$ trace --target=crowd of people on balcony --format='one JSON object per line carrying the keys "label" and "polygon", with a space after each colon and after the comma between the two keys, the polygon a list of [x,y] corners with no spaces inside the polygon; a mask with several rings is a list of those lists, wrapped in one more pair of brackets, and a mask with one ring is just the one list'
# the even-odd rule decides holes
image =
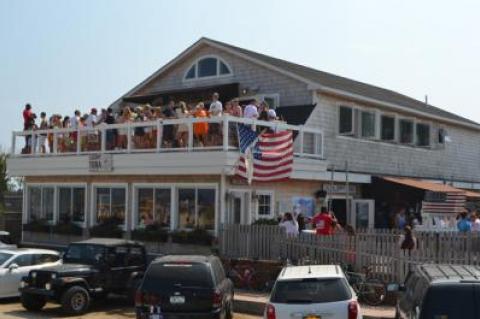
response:
{"label": "crowd of people on balcony", "polygon": [[[101,146],[101,137],[98,128],[105,125],[147,122],[152,123],[145,126],[133,126],[131,132],[131,146],[137,149],[157,148],[158,127],[154,122],[158,120],[196,118],[211,118],[220,117],[224,115],[269,121],[277,120],[276,110],[269,108],[268,102],[253,100],[243,108],[237,98],[222,104],[218,93],[214,93],[208,106],[203,102],[188,104],[183,101],[170,100],[165,106],[152,106],[148,104],[134,107],[126,106],[117,112],[110,108],[99,111],[95,108],[91,108],[90,113],[83,113],[77,109],[71,116],[67,115],[52,114],[49,118],[45,112],[41,112],[39,120],[30,104],[26,104],[23,114],[24,131],[33,131],[53,129],[71,129],[66,132],[56,134],[51,132],[39,132],[33,136],[29,134],[25,136],[25,146],[21,153],[40,153],[55,152],[55,146],[57,152],[75,152],[79,147],[81,151],[99,151]],[[198,146],[220,146],[223,138],[222,123],[196,122],[193,125],[194,144]],[[180,148],[188,146],[189,127],[187,122],[174,125],[162,125],[161,139],[163,148]],[[128,127],[117,127],[105,130],[106,150],[128,149]],[[236,133],[232,131],[232,135]]]}

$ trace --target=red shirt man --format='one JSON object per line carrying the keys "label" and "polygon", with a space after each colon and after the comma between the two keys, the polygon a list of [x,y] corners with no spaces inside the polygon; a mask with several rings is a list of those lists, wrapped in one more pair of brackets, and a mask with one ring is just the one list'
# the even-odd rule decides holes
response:
{"label": "red shirt man", "polygon": [[332,235],[333,233],[333,227],[334,219],[332,218],[327,210],[322,208],[322,209],[321,213],[316,215],[312,220],[312,222],[315,226],[317,235]]}
{"label": "red shirt man", "polygon": [[29,128],[29,124],[32,114],[31,106],[30,104],[26,104],[23,113],[24,126],[24,130],[26,130]]}

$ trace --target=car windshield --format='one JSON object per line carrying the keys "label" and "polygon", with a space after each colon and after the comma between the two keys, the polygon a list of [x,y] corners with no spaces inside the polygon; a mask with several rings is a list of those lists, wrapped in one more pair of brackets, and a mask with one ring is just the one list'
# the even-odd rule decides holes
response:
{"label": "car windshield", "polygon": [[0,266],[2,265],[13,256],[13,254],[5,253],[0,253]]}
{"label": "car windshield", "polygon": [[274,290],[272,293],[271,302],[276,303],[285,303],[289,304],[300,303],[321,303],[343,301],[351,298],[351,293],[345,280],[341,278],[322,279],[310,278],[309,279],[278,281],[275,285]]}
{"label": "car windshield", "polygon": [[181,263],[170,262],[166,263],[162,263],[152,264],[149,268],[146,274],[143,286],[143,289],[149,290],[154,289],[160,289],[164,288],[168,289],[174,287],[190,287],[211,288],[213,285],[211,273],[207,265],[198,263]]}
{"label": "car windshield", "polygon": [[98,262],[104,259],[105,251],[104,247],[99,245],[79,244],[71,244],[68,248],[64,256],[63,261],[66,263],[76,263],[87,264],[91,265],[100,263]]}

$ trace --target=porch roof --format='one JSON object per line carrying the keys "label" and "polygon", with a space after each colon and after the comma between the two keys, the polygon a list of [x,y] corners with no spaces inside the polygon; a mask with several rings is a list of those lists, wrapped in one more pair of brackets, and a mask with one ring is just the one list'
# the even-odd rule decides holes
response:
{"label": "porch roof", "polygon": [[417,179],[401,177],[380,177],[384,180],[390,182],[428,191],[446,193],[467,193],[464,190],[456,188],[452,186],[438,183],[431,182]]}

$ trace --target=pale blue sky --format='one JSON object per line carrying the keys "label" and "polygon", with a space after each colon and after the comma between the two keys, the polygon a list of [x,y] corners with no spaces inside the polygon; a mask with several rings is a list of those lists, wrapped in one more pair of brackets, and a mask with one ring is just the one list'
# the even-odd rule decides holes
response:
{"label": "pale blue sky", "polygon": [[428,94],[430,103],[480,122],[477,93],[479,88],[480,60],[480,42],[477,37],[480,27],[480,2],[476,1],[401,0],[377,1],[322,1],[291,0],[279,1],[242,0],[162,1],[81,0],[76,1],[0,0],[0,107],[3,115],[0,119],[0,146],[9,147],[12,130],[22,128],[21,110],[26,102],[30,102],[36,112],[71,114],[74,108],[86,110],[92,106],[106,106],[171,59],[199,38],[204,36],[401,92],[421,100]]}

